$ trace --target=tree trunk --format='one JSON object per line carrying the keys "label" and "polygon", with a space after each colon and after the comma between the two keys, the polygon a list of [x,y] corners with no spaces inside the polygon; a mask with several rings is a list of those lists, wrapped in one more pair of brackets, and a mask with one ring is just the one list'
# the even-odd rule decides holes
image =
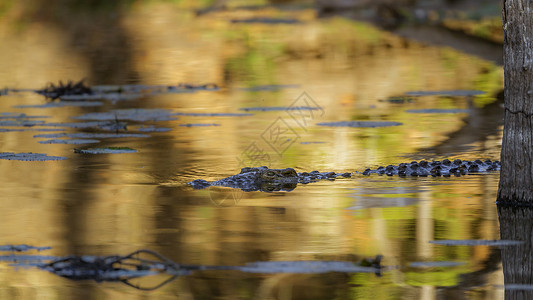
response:
{"label": "tree trunk", "polygon": [[504,50],[504,72],[505,78],[504,99],[505,111],[501,158],[502,165],[498,193],[498,202],[509,204],[528,204],[533,205],[533,164],[532,160],[533,152],[533,39],[533,0],[505,0],[503,10]]}

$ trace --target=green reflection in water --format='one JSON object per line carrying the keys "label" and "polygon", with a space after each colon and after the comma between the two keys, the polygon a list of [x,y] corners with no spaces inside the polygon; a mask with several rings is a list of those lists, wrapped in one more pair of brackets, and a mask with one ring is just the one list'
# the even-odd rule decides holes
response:
{"label": "green reflection in water", "polygon": [[[497,238],[497,222],[491,213],[497,178],[485,176],[441,179],[357,178],[299,186],[294,192],[270,194],[247,193],[234,200],[232,192],[193,191],[182,183],[198,178],[219,179],[238,172],[236,157],[278,117],[291,117],[271,111],[240,119],[224,119],[218,128],[180,128],[171,120],[164,126],[174,129],[168,133],[155,133],[147,140],[132,139],[119,145],[140,150],[133,158],[103,156],[90,158],[71,155],[64,165],[15,165],[3,163],[2,207],[2,238],[5,243],[37,241],[50,243],[58,252],[127,253],[134,246],[157,249],[181,263],[243,264],[254,260],[315,259],[317,254],[373,256],[381,252],[392,266],[421,259],[475,261],[466,267],[446,269],[441,272],[414,272],[392,271],[379,278],[372,274],[335,275],[336,282],[327,281],[331,274],[313,281],[307,275],[279,276],[275,275],[201,274],[186,278],[153,296],[189,295],[232,299],[236,297],[251,298],[262,288],[277,291],[283,282],[287,292],[295,281],[312,282],[334,295],[376,298],[405,298],[422,283],[436,288],[457,283],[458,275],[472,272],[487,253],[466,247],[423,246],[430,239]],[[216,80],[219,85],[227,72],[226,91],[156,97],[90,109],[78,108],[56,109],[48,113],[58,122],[72,121],[71,117],[93,111],[102,112],[117,108],[166,108],[189,112],[222,113],[234,112],[248,104],[253,93],[236,91],[231,88],[270,84],[301,84],[301,90],[256,93],[265,97],[266,105],[288,105],[305,89],[324,109],[324,114],[302,129],[293,123],[302,141],[323,142],[309,145],[294,144],[274,162],[280,167],[300,167],[301,171],[350,171],[411,160],[421,146],[431,146],[446,138],[448,133],[463,126],[463,114],[408,114],[407,109],[466,108],[466,98],[429,96],[416,98],[412,103],[394,104],[378,101],[410,91],[474,89],[488,92],[474,98],[478,108],[490,103],[502,85],[501,68],[453,51],[424,46],[404,40],[364,24],[341,19],[315,20],[300,25],[275,27],[211,22],[209,18],[195,19],[189,14],[165,6],[164,13],[155,14],[164,25],[159,27],[150,22],[154,16],[134,13],[157,11],[157,0],[149,4],[139,1],[124,12],[122,23],[126,29],[117,36],[126,37],[132,47],[131,56],[124,64],[109,67],[114,71],[130,68],[139,75],[123,74],[114,78],[119,82],[142,79],[147,85],[155,82]],[[91,73],[67,55],[76,47],[59,39],[40,44],[23,44],[31,36],[17,37],[17,47],[3,50],[9,55],[13,49],[42,49],[54,63],[44,64],[38,56],[19,57],[2,79],[22,78],[20,85],[32,87],[38,72],[44,82],[66,77],[80,78],[80,73]],[[312,123],[349,120],[382,120],[402,122],[404,126],[372,129],[320,128]],[[28,135],[3,135],[6,147],[39,150],[56,154],[72,152],[68,145],[39,145]],[[100,286],[66,285],[64,281],[51,280],[41,285],[56,288],[59,295],[67,295],[77,288],[94,297],[105,297]],[[0,285],[18,291],[29,291],[25,286],[35,274],[20,272],[1,277]],[[2,98],[2,110],[13,111],[12,105],[43,103],[33,95],[23,95],[19,98]],[[454,146],[445,155],[484,156],[483,147],[498,148],[494,141],[465,152]],[[369,198],[360,209],[347,209],[362,201],[351,196],[353,189],[370,186],[376,189],[362,194]],[[213,123],[213,118],[180,116],[179,122]],[[416,198],[405,207],[386,207],[399,197]],[[414,187],[427,190],[386,195],[392,188]],[[27,24],[29,29],[42,28],[38,33],[57,32],[48,26]],[[166,77],[158,75],[167,67],[175,71]],[[87,52],[108,54],[110,44],[102,42],[104,52]],[[152,73],[142,73],[145,66],[155,66]],[[190,46],[194,42],[204,42],[201,49]],[[94,66],[101,67],[109,64],[93,61]],[[225,196],[233,202],[220,204]],[[187,24],[172,22],[188,18]],[[28,57],[35,59],[38,63],[27,63]],[[310,289],[307,283],[297,291]],[[416,235],[425,228],[424,238]],[[184,1],[176,4],[186,6],[192,3]],[[162,35],[167,30],[174,30],[171,35]],[[294,34],[306,29],[308,34]],[[126,295],[130,290],[117,290]]]}

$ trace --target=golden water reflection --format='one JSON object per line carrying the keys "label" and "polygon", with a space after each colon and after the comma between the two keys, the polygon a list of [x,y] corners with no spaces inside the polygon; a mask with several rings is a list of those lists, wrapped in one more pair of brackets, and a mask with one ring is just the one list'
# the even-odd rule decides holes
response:
{"label": "golden water reflection", "polygon": [[[495,200],[498,174],[452,178],[395,178],[357,175],[352,178],[300,186],[290,193],[245,193],[223,189],[194,191],[184,183],[199,178],[215,180],[237,173],[246,157],[246,151],[254,142],[269,158],[251,162],[277,167],[294,167],[300,171],[323,170],[350,172],[380,165],[430,157],[499,158],[501,130],[497,117],[482,117],[502,87],[502,69],[482,60],[445,48],[436,48],[395,37],[367,25],[336,18],[317,21],[311,8],[289,12],[272,9],[254,13],[272,16],[287,14],[305,21],[297,26],[229,23],[235,13],[225,12],[198,18],[178,4],[138,1],[112,18],[108,12],[74,13],[73,18],[41,12],[40,18],[16,18],[9,14],[0,23],[0,86],[15,88],[40,88],[52,81],[86,78],[89,84],[140,84],[215,83],[223,88],[219,91],[147,96],[135,101],[107,103],[97,108],[12,108],[16,105],[45,103],[42,97],[25,92],[1,97],[1,111],[50,116],[47,122],[72,122],[71,116],[120,108],[163,108],[181,112],[204,113],[236,113],[243,107],[292,105],[304,93],[322,108],[303,125],[285,111],[261,112],[241,117],[181,117],[176,121],[154,122],[157,126],[173,128],[170,132],[152,134],[151,138],[105,140],[102,146],[125,146],[140,150],[137,154],[89,156],[74,154],[71,145],[39,144],[33,131],[0,133],[2,152],[35,152],[69,157],[57,162],[0,161],[1,192],[0,244],[28,244],[53,247],[53,255],[82,254],[104,255],[123,254],[142,248],[154,249],[180,264],[239,265],[255,261],[302,260],[347,260],[384,254],[384,265],[394,266],[381,277],[371,274],[334,274],[312,275],[285,274],[253,275],[234,272],[196,272],[149,294],[115,284],[77,283],[35,270],[17,270],[2,264],[0,298],[71,298],[162,297],[241,299],[305,299],[389,297],[431,299],[440,294],[479,298],[500,298],[503,292],[492,285],[502,283],[501,270],[486,267],[494,264],[494,250],[487,247],[446,247],[427,243],[435,239],[497,239],[499,234]],[[265,137],[266,130],[280,118],[295,132],[294,143],[279,155]],[[417,90],[483,90],[485,95],[469,97],[426,96],[399,103],[387,100]],[[353,120],[396,121],[404,124],[397,127],[371,128],[320,127],[315,123]],[[414,261],[461,261],[463,266],[440,269],[419,269],[407,267]],[[413,114],[406,109],[447,108],[471,109],[469,114]],[[276,91],[245,91],[244,87],[296,84]],[[188,123],[218,123],[218,127],[179,127]],[[475,121],[484,125],[473,132],[460,131]],[[475,286],[461,280],[475,275],[481,283]]]}

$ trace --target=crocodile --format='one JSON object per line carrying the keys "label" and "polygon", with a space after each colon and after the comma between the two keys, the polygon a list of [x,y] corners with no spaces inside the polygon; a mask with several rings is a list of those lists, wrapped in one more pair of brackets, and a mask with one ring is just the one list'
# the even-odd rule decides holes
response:
{"label": "crocodile", "polygon": [[457,159],[452,161],[448,159],[445,159],[441,161],[430,161],[422,160],[418,162],[413,160],[411,163],[402,163],[398,165],[389,165],[386,167],[381,166],[376,169],[367,169],[361,174],[366,175],[375,174],[393,176],[393,175],[406,176],[418,176],[422,177],[431,176],[435,177],[440,176],[448,177],[452,175],[457,176],[482,172],[496,171],[500,170],[501,165],[499,161],[494,161],[488,160],[482,161],[478,159],[473,161]]}
{"label": "crocodile", "polygon": [[[248,167],[242,168],[240,173],[215,181],[211,182],[201,179],[197,179],[188,183],[195,189],[203,189],[213,186],[227,187],[239,189],[246,191],[261,191],[265,192],[284,191],[291,191],[297,187],[297,184],[306,184],[322,180],[334,180],[340,177],[351,177],[352,173],[321,172],[317,171],[297,173],[293,168],[277,169],[271,169],[265,166],[260,167]],[[484,160],[486,161],[476,160],[472,161],[456,159],[452,161],[448,159],[440,161],[428,161],[424,160],[407,163],[402,163],[398,165],[390,165],[386,167],[381,166],[376,169],[369,168],[362,172],[355,172],[355,174],[369,175],[374,174],[391,176],[396,175],[402,177],[411,176],[415,177],[440,176],[448,177],[453,175],[458,176],[482,172],[496,171],[500,170],[501,165],[499,161]]]}
{"label": "crocodile", "polygon": [[304,172],[298,173],[293,168],[277,169],[271,169],[265,166],[260,167],[248,167],[242,168],[240,173],[212,182],[201,179],[197,179],[188,183],[195,189],[204,189],[211,186],[216,186],[236,188],[247,192],[252,191],[274,192],[275,191],[291,191],[296,187],[298,183],[302,184],[306,184],[320,180],[333,180],[339,177],[351,177],[352,173],[319,172],[320,171]]}

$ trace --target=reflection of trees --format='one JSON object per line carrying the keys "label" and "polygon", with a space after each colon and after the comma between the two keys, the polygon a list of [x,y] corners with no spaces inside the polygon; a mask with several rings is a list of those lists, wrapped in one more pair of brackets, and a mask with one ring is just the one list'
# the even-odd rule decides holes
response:
{"label": "reflection of trees", "polygon": [[[432,12],[439,12],[443,15],[449,13],[453,15],[455,10],[463,10],[467,13],[473,7],[477,8],[472,13],[483,14],[480,8],[489,4],[498,5],[497,1],[492,0],[485,3],[478,3],[474,1],[459,1],[466,4],[457,6],[439,1],[434,1],[431,5],[424,1],[405,0],[401,1],[374,0],[370,1],[362,0],[358,1],[342,0],[316,0],[317,7],[320,16],[341,15],[357,20],[370,22],[383,28],[390,30],[396,35],[434,45],[452,47],[462,52],[471,54],[496,63],[502,65],[502,50],[501,43],[470,35],[458,30],[452,30],[446,26],[446,22],[432,20],[427,16]],[[369,14],[369,10],[374,12]]]}
{"label": "reflection of trees", "polygon": [[[470,273],[462,274],[461,277],[460,283],[456,286],[449,288],[445,288],[442,293],[445,299],[470,299],[464,290],[472,290],[477,287],[485,285],[488,282],[490,282],[490,276],[499,271],[500,269],[501,256],[500,249],[492,248],[488,257],[484,261],[480,262],[482,268],[476,271]],[[489,297],[486,294],[485,297]]]}
{"label": "reflection of trees", "polygon": [[69,43],[72,51],[78,52],[81,56],[85,58],[90,69],[88,79],[93,83],[117,84],[124,83],[128,80],[136,77],[132,65],[132,58],[131,39],[121,22],[124,8],[135,0],[117,0],[113,1],[101,0],[84,1],[80,0],[40,0],[32,2],[31,12],[26,12],[25,17],[29,19],[39,19],[52,26],[64,34],[65,38]]}
{"label": "reflection of trees", "polygon": [[469,105],[470,113],[461,121],[465,124],[459,129],[449,134],[447,139],[432,147],[427,149],[422,149],[418,151],[424,153],[429,151],[434,152],[439,155],[449,153],[458,149],[464,148],[476,142],[486,142],[491,136],[495,136],[499,133],[500,127],[503,123],[503,110],[502,106],[503,102],[503,97],[499,93],[497,100],[481,108],[478,108],[473,105],[471,99],[469,99]]}
{"label": "reflection of trees", "polygon": [[514,290],[506,289],[505,294],[505,299],[533,299],[533,289],[530,288],[533,283],[533,248],[532,244],[533,222],[533,210],[529,207],[526,208],[505,206],[499,206],[498,211],[500,223],[500,234],[502,240],[515,240],[524,241],[524,243],[516,246],[503,247],[501,251],[501,256],[504,274],[504,281],[505,285],[516,284],[522,284],[529,285],[529,289],[519,290]]}
{"label": "reflection of trees", "polygon": [[337,273],[332,273],[327,275],[305,274],[278,274],[265,279],[261,283],[257,290],[256,299],[332,299],[333,295],[338,296],[342,299],[348,296],[339,291],[348,291],[350,284],[350,278],[349,274]]}

